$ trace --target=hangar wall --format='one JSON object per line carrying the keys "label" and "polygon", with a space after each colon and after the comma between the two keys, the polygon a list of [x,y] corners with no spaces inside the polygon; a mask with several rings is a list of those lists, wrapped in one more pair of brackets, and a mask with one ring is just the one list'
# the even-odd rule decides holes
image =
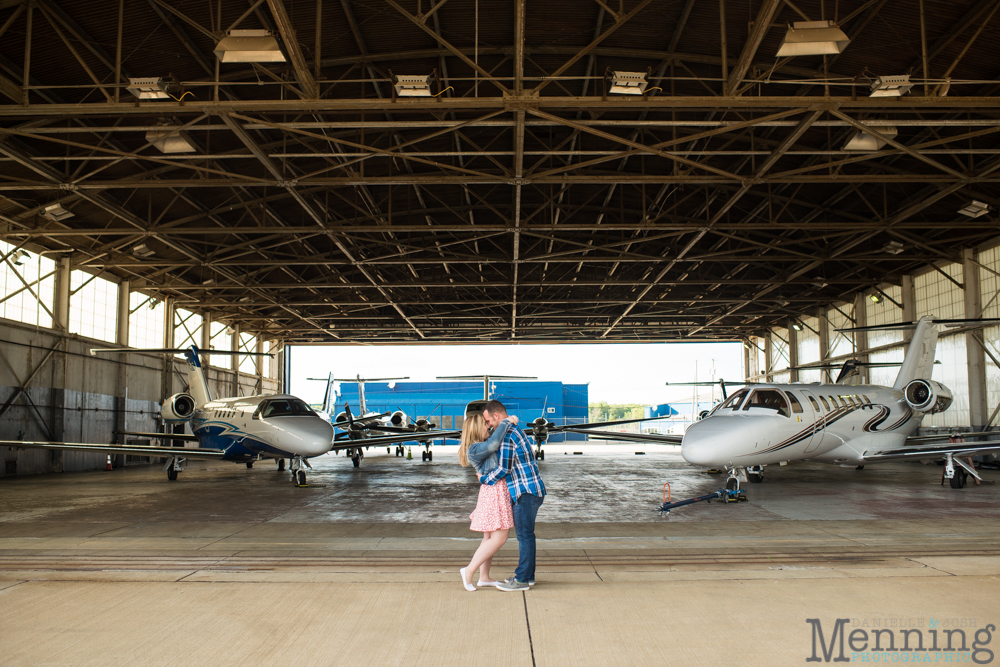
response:
{"label": "hangar wall", "polygon": [[[833,303],[827,307],[789,319],[786,327],[775,327],[748,343],[748,379],[782,382],[834,382],[839,369],[815,368],[825,364],[840,364],[850,358],[873,362],[901,362],[910,336],[904,331],[837,332],[841,328],[883,325],[915,320],[928,314],[944,319],[1000,318],[1000,243],[996,241],[963,251],[963,263],[939,262],[918,273],[901,276],[897,283],[887,282],[854,294],[852,299]],[[1000,407],[1000,326],[978,329],[946,328],[939,334],[933,378],[951,388],[955,401],[947,411],[923,418],[922,429],[934,429],[971,426],[977,430],[996,423]],[[898,371],[897,367],[865,368],[863,382],[891,386]]]}

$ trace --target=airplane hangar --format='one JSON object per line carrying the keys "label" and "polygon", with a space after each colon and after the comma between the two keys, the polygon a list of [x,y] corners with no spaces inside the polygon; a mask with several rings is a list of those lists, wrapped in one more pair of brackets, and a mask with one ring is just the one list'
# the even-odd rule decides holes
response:
{"label": "airplane hangar", "polygon": [[[234,353],[205,361],[207,384],[216,397],[274,394],[288,387],[287,346],[413,344],[432,353],[437,344],[742,341],[747,381],[829,382],[847,359],[859,360],[864,382],[891,385],[910,339],[904,330],[849,330],[935,317],[956,320],[1000,318],[1000,29],[998,0],[769,0],[702,2],[691,0],[170,0],[0,0],[0,439],[110,443],[118,431],[158,431],[161,403],[189,386],[183,361],[146,352],[92,356],[90,348],[201,348]],[[779,467],[751,501],[732,508],[701,505],[667,523],[634,499],[678,475],[673,493],[704,493],[719,485],[649,446],[644,454],[551,457],[550,528],[540,528],[540,586],[501,614],[511,623],[513,662],[663,661],[688,648],[658,633],[651,619],[676,615],[654,597],[677,585],[692,603],[680,625],[702,639],[706,664],[737,647],[751,665],[809,651],[808,618],[899,616],[942,615],[993,623],[1000,534],[983,523],[998,506],[995,486],[955,490],[938,484],[938,468],[889,463],[881,476],[814,465]],[[0,594],[38,594],[62,622],[78,622],[55,581],[75,580],[113,622],[115,604],[136,611],[119,637],[92,634],[99,656],[128,656],[130,642],[163,634],[146,604],[157,576],[164,600],[186,609],[180,581],[225,584],[243,601],[265,583],[310,606],[307,579],[362,616],[421,617],[420,595],[431,595],[447,624],[479,611],[444,584],[465,560],[468,480],[451,460],[403,467],[373,457],[360,468],[322,464],[311,489],[268,485],[263,476],[207,464],[214,482],[188,477],[171,486],[145,458],[115,455],[116,481],[47,474],[105,468],[104,454],[0,447]],[[993,430],[1000,414],[1000,326],[942,326],[932,376],[955,394],[950,409],[924,418],[921,433]],[[723,639],[705,634],[735,584],[755,600],[783,591],[775,622],[796,630],[792,644],[734,629]],[[447,637],[427,624],[404,630],[388,661],[427,655],[426,636],[454,643],[457,656],[472,656],[486,636]],[[59,629],[37,630],[28,614],[16,620],[13,660],[60,646]],[[318,642],[371,662],[369,629],[341,622]],[[530,601],[577,610],[585,575],[599,582],[609,605],[552,616]],[[627,622],[640,647],[600,631],[566,644],[571,618],[598,628]],[[855,601],[837,578],[857,578],[887,604]],[[807,606],[797,576],[843,606]],[[231,661],[266,661],[268,647],[250,642]],[[517,563],[515,539],[498,556],[498,567]],[[952,597],[942,574],[959,579],[966,598]],[[366,598],[365,587],[382,587],[388,608]],[[192,662],[219,658],[195,646]],[[393,522],[413,523],[401,534],[383,527]],[[246,618],[266,626],[263,606]]]}

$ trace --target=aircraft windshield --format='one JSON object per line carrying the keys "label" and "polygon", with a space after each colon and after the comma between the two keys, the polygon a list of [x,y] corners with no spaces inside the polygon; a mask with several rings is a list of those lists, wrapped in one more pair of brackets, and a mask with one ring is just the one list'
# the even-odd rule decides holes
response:
{"label": "aircraft windshield", "polygon": [[262,406],[260,413],[261,417],[266,419],[271,417],[288,416],[317,416],[305,402],[299,399],[271,399]]}
{"label": "aircraft windshield", "polygon": [[773,389],[759,389],[754,391],[745,404],[742,410],[748,410],[751,408],[761,408],[773,410],[786,417],[790,416],[790,412],[788,403],[784,396],[780,391]]}
{"label": "aircraft windshield", "polygon": [[742,389],[731,396],[721,405],[720,409],[730,408],[734,410],[738,409],[749,391],[748,389]]}

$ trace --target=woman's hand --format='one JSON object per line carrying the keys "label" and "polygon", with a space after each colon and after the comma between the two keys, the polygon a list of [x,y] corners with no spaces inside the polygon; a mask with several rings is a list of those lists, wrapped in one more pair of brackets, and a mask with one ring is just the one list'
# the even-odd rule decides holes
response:
{"label": "woman's hand", "polygon": [[510,421],[512,424],[517,425],[519,420],[517,416],[516,415],[512,415],[507,417],[508,421]]}

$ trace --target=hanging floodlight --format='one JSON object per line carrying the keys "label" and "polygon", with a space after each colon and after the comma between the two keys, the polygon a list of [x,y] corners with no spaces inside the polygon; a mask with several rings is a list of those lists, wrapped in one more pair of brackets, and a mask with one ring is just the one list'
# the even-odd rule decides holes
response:
{"label": "hanging floodlight", "polygon": [[136,256],[145,258],[151,256],[156,253],[151,249],[144,243],[140,243],[132,247],[132,254]]}
{"label": "hanging floodlight", "polygon": [[780,48],[777,53],[777,57],[787,57],[809,55],[840,54],[849,42],[849,38],[831,21],[807,21],[803,22],[794,22],[787,32]]}
{"label": "hanging floodlight", "polygon": [[396,96],[401,97],[431,97],[431,75],[400,75],[395,77],[394,87]]}
{"label": "hanging floodlight", "polygon": [[648,85],[647,72],[635,72],[613,71],[609,75],[610,84],[608,92],[612,94],[641,95],[645,92]]}
{"label": "hanging floodlight", "polygon": [[798,332],[803,330],[803,326],[800,322],[796,321],[794,322],[793,322],[791,326],[793,330]]}
{"label": "hanging floodlight", "polygon": [[989,206],[985,203],[974,200],[973,201],[958,211],[958,213],[962,214],[971,218],[977,218],[989,212]]}
{"label": "hanging floodlight", "polygon": [[[844,146],[842,150],[849,151],[875,151],[881,149],[887,142],[859,129]],[[891,139],[897,136],[898,132],[896,128],[892,126],[883,126],[876,129],[880,134]]]}
{"label": "hanging floodlight", "polygon": [[219,41],[214,51],[218,59],[224,63],[261,62],[287,62],[275,37],[268,30],[260,29],[245,30],[241,29],[229,30],[226,37]]}
{"label": "hanging floodlight", "polygon": [[888,241],[883,247],[883,249],[886,253],[896,255],[900,254],[905,249],[902,243],[898,241]]}
{"label": "hanging floodlight", "polygon": [[75,214],[61,206],[61,205],[57,203],[49,206],[45,207],[43,216],[53,221],[58,222],[75,216]]}
{"label": "hanging floodlight", "polygon": [[904,95],[911,89],[913,85],[910,81],[910,75],[883,76],[878,77],[870,86],[871,90],[870,97],[898,97]]}
{"label": "hanging floodlight", "polygon": [[882,302],[882,297],[879,293],[873,293],[869,295],[869,299],[875,304],[878,304]]}
{"label": "hanging floodlight", "polygon": [[169,99],[170,95],[166,91],[167,85],[160,77],[154,78],[129,78],[130,85],[125,89],[131,93],[138,99]]}
{"label": "hanging floodlight", "polygon": [[193,142],[185,131],[176,130],[172,129],[168,126],[163,126],[163,129],[148,131],[145,136],[147,141],[162,152],[166,154],[195,152],[196,148]]}
{"label": "hanging floodlight", "polygon": [[21,266],[25,264],[26,260],[30,259],[30,256],[28,252],[22,249],[13,252],[10,256],[12,263],[17,266]]}

